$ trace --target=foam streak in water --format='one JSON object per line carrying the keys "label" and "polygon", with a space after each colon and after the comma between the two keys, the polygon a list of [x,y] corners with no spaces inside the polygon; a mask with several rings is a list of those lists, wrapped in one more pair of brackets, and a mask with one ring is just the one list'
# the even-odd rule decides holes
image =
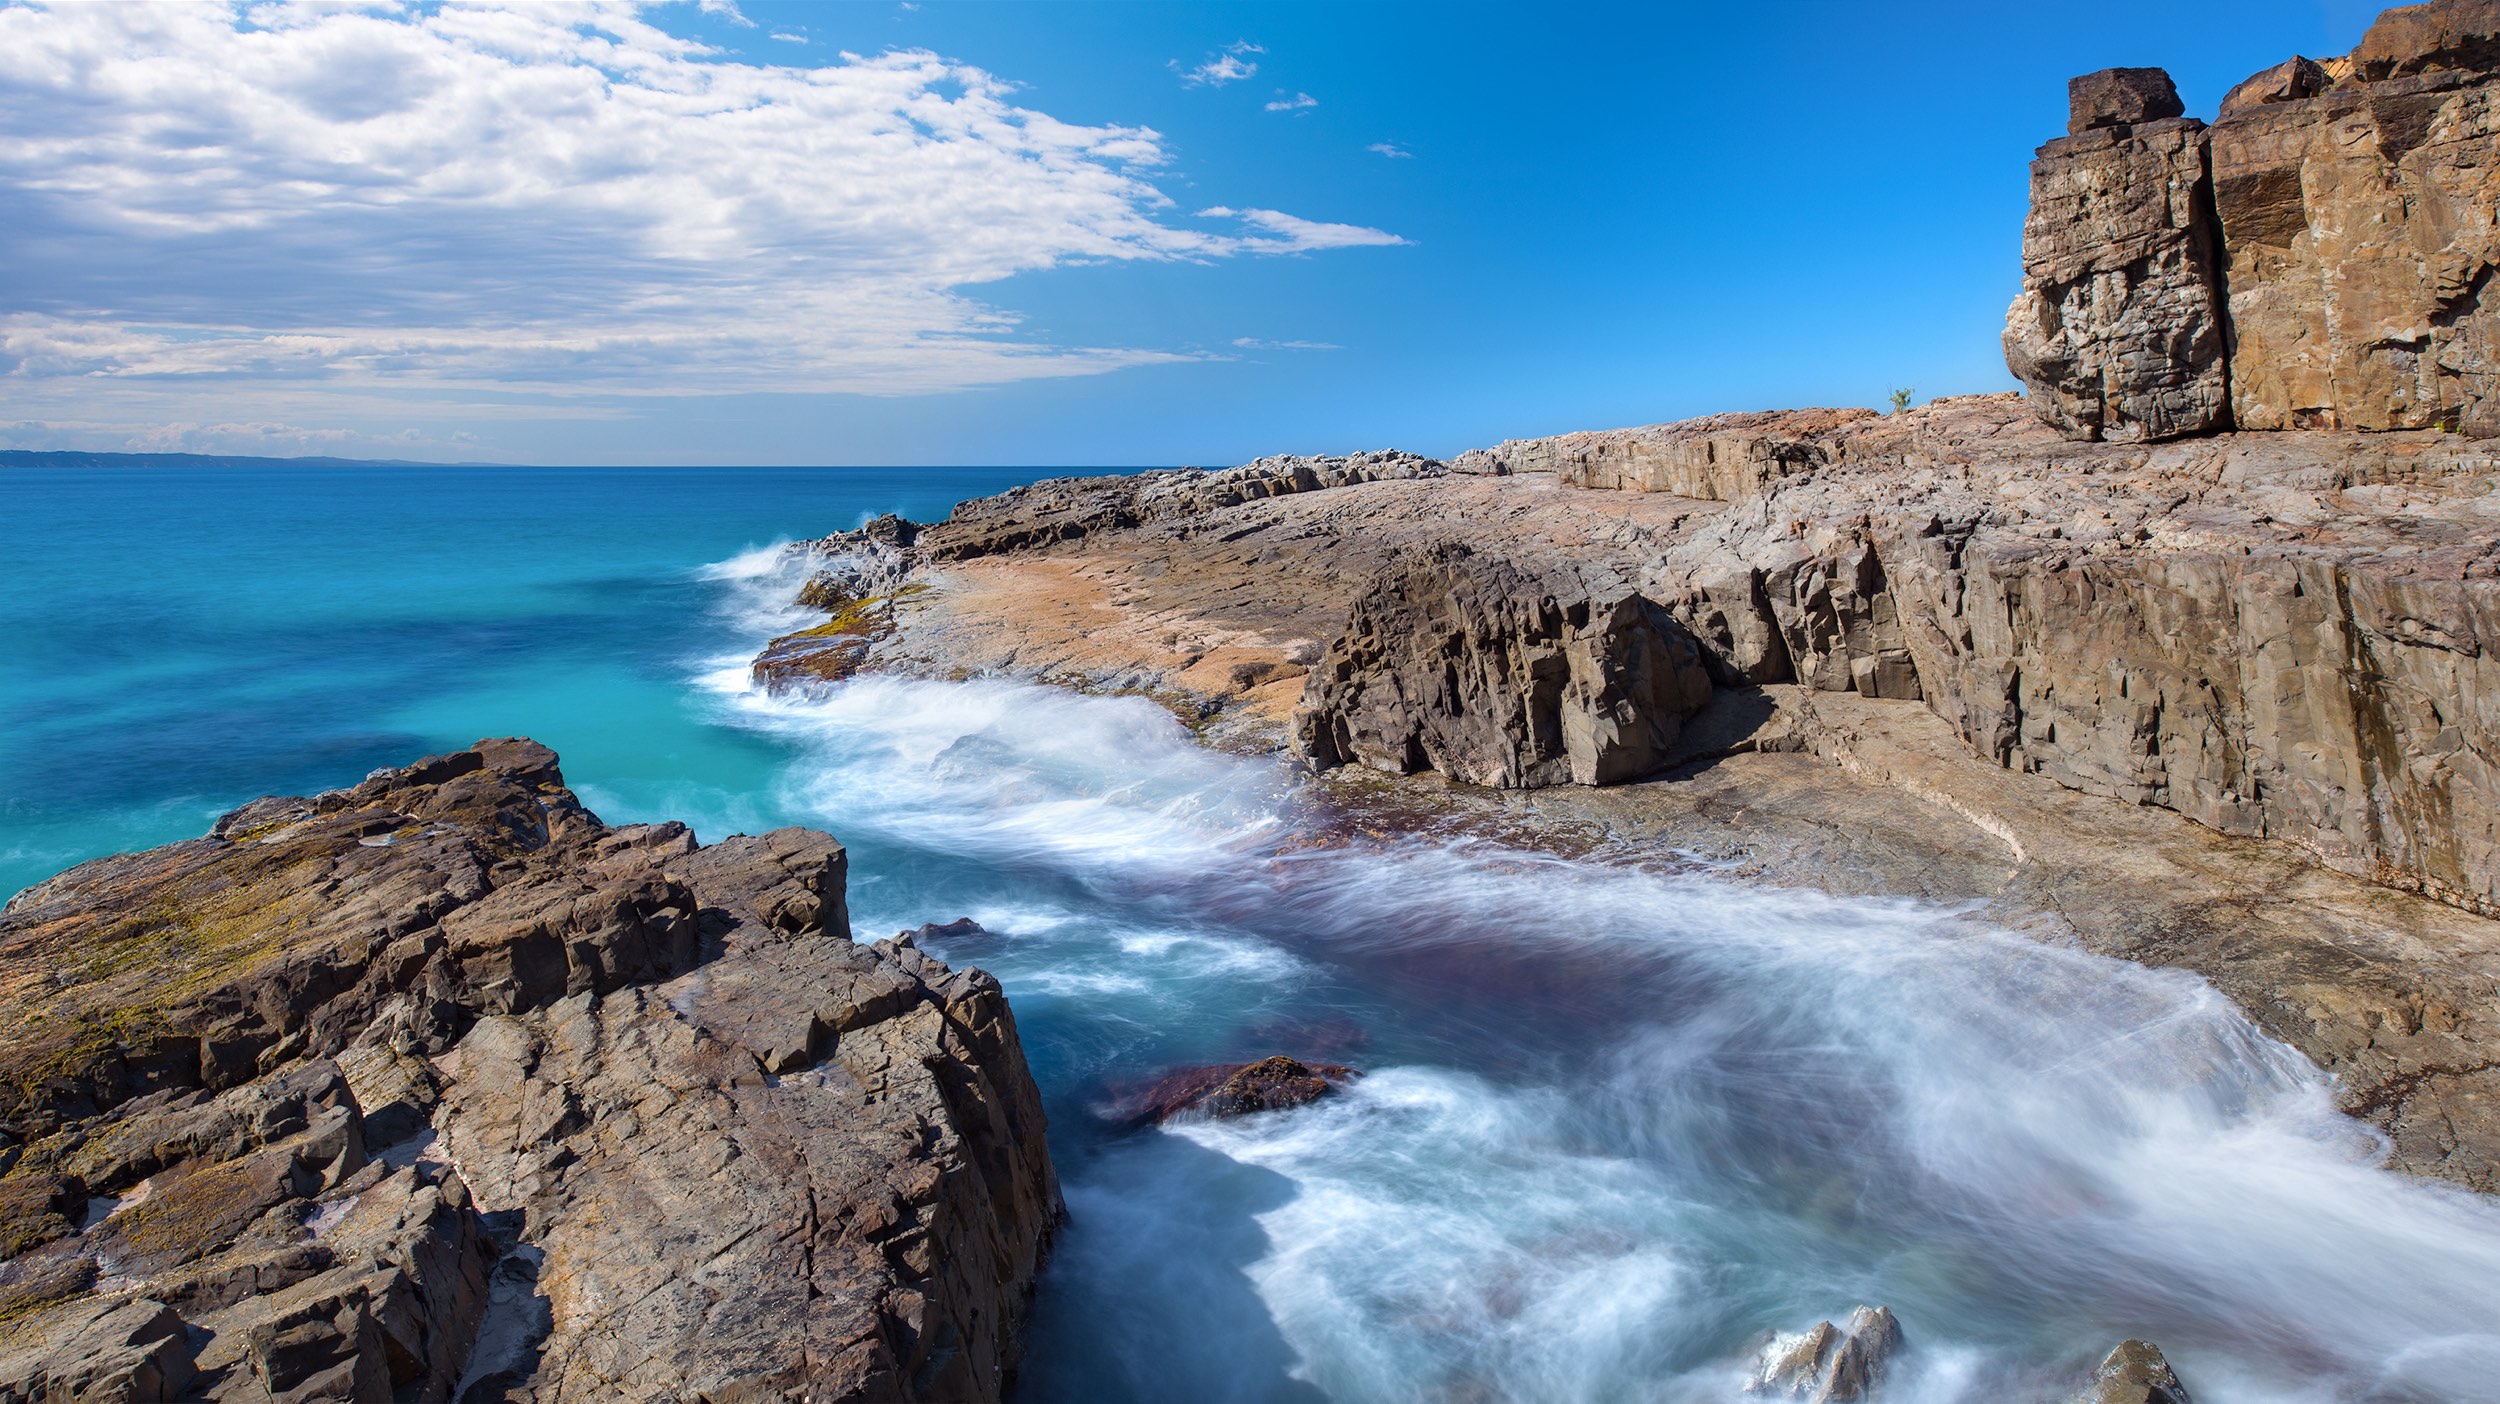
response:
{"label": "foam streak in water", "polygon": [[[1028,1390],[1043,1399],[1727,1399],[1758,1336],[1881,1300],[1913,1339],[1894,1397],[1919,1402],[2056,1397],[2122,1335],[2158,1339],[2202,1401],[2482,1398],[2499,1375],[2500,1211],[2479,1198],[2378,1170],[2378,1139],[2334,1110],[2325,1079],[2196,979],[2035,944],[1947,910],[1592,866],[1460,843],[1311,850],[1285,842],[1291,807],[1276,769],[1205,753],[1156,708],[997,682],[949,685],[863,679],[809,704],[739,693],[733,715],[794,748],[784,801],[852,841],[860,910],[898,923],[974,911],[993,933],[948,952],[1001,974],[1049,1091],[1073,1217],[1041,1305]],[[1243,1056],[1349,1023],[1369,1078],[1305,1111],[1145,1133],[1090,1121],[1092,1090],[1190,1057]]]}

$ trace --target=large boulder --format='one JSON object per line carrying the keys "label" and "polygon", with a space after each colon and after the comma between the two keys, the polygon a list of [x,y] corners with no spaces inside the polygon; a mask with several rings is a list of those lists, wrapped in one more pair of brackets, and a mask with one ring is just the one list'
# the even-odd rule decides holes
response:
{"label": "large boulder", "polygon": [[1314,666],[1293,723],[1296,752],[1318,769],[1355,763],[1398,774],[1430,769],[1469,783],[1508,788],[1620,782],[1651,773],[1672,759],[1684,720],[1710,700],[1711,682],[1694,639],[1665,610],[1617,580],[1586,577],[1568,567],[1533,568],[1453,542],[1406,554],[1390,564],[1356,602],[1341,632]]}
{"label": "large boulder", "polygon": [[826,834],[794,828],[702,846],[679,824],[608,827],[579,805],[544,746],[504,739],[383,772],[346,791],[245,805],[203,839],[90,863],[23,893],[0,917],[0,1148],[0,1404],[61,1399],[446,1402],[468,1377],[467,1398],[998,1400],[1011,1384],[1027,1293],[1060,1207],[1038,1095],[995,980],[946,967],[902,942],[860,947],[849,940],[842,847]]}
{"label": "large boulder", "polygon": [[2178,111],[2175,93],[2159,70],[2113,70],[2076,80],[2072,134],[2041,146],[2032,165],[2030,210],[2023,237],[2023,289],[2009,309],[2003,338],[2008,367],[2026,384],[2041,416],[2073,438],[2121,441],[2159,440],[2227,426],[2230,410],[2217,248],[2203,123],[2154,113]]}

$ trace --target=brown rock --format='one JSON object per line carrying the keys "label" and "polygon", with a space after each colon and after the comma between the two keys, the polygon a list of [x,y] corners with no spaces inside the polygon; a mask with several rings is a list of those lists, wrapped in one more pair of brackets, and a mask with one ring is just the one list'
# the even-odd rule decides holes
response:
{"label": "brown rock", "polygon": [[2074,1404],[2190,1404],[2190,1397],[2157,1347],[2132,1338],[2116,1347],[2098,1368],[2091,1385],[2074,1399]]}
{"label": "brown rock", "polygon": [[2032,165],[2031,206],[2023,238],[2023,289],[2009,309],[2003,339],[2008,367],[2026,385],[2038,414],[2071,437],[2129,442],[2200,434],[2228,424],[2230,406],[2211,182],[2207,175],[2204,124],[2187,120],[2157,120],[2086,129],[2041,147]]}
{"label": "brown rock", "polygon": [[2487,73],[2500,68],[2500,0],[2436,0],[2432,3],[2397,6],[2380,14],[2352,55],[2357,77],[2372,82],[2440,69],[2463,69]]}
{"label": "brown rock", "polygon": [[2310,100],[2230,109],[2211,132],[2215,197],[2227,260],[2233,413],[2245,429],[2448,427],[2474,436],[2500,435],[2500,298],[2488,293],[2500,238],[2491,213],[2500,198],[2500,173],[2488,156],[2500,133],[2493,85],[2480,74],[2429,73],[2334,89]]}
{"label": "brown rock", "polygon": [[2304,57],[2297,56],[2256,74],[2234,86],[2221,101],[2218,111],[2225,116],[2250,108],[2305,99],[2325,91],[2333,83],[2321,65]]}
{"label": "brown rock", "polygon": [[1698,649],[1682,626],[1623,582],[1586,578],[1571,569],[1529,570],[1454,542],[1394,561],[1356,603],[1341,635],[1313,667],[1294,721],[1296,751],[1317,768],[1353,763],[1400,774],[1429,768],[1470,783],[1512,788],[1566,783],[1607,784],[1651,773],[1672,758],[1684,719],[1710,701],[1711,685]]}
{"label": "brown rock", "polygon": [[2182,117],[2186,110],[2167,71],[2157,67],[2119,67],[2078,76],[2069,81],[2069,135],[2079,135],[2094,129],[2125,126]]}
{"label": "brown rock", "polygon": [[10,1162],[0,1166],[0,1401],[75,1397],[447,1401],[484,1341],[480,1375],[497,1397],[997,1399],[1012,1374],[1026,1293],[1059,1208],[1038,1099],[997,984],[900,947],[849,942],[842,848],[826,834],[793,829],[701,847],[677,824],[607,828],[565,791],[551,751],[502,740],[377,774],[350,791],[245,805],[204,839],[86,865],[27,892],[0,917],[0,1017],[27,1034],[1,1051]]}
{"label": "brown rock", "polygon": [[1887,1307],[1854,1307],[1845,1329],[1824,1321],[1794,1336],[1776,1336],[1762,1347],[1746,1392],[1809,1400],[1813,1404],[1843,1404],[1869,1397],[1903,1342],[1899,1324]]}
{"label": "brown rock", "polygon": [[1276,1055],[1249,1064],[1228,1064],[1184,1069],[1168,1074],[1136,1093],[1117,1100],[1122,1119],[1161,1122],[1193,1114],[1227,1118],[1306,1105],[1332,1093],[1337,1086],[1362,1075],[1352,1068]]}

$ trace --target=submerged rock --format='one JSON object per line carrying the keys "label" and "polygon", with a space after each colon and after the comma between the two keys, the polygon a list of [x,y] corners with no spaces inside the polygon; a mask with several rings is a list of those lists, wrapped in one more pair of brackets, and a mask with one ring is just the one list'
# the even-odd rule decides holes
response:
{"label": "submerged rock", "polygon": [[245,805],[202,839],[89,863],[26,891],[0,917],[1,1120],[13,1154],[0,1179],[0,1399],[445,1400],[472,1366],[495,1399],[839,1398],[996,1400],[1018,1358],[1024,1301],[1060,1206],[1038,1098],[997,983],[897,944],[849,941],[842,848],[828,835],[794,828],[702,847],[682,825],[605,826],[565,788],[552,751],[507,739],[375,774],[351,790]]}
{"label": "submerged rock", "polygon": [[1362,1076],[1355,1068],[1325,1063],[1307,1063],[1278,1054],[1249,1064],[1227,1064],[1185,1069],[1170,1073],[1119,1104],[1125,1119],[1160,1122],[1192,1114],[1224,1118],[1304,1106],[1334,1092],[1337,1086]]}
{"label": "submerged rock", "polygon": [[1812,1404],[1835,1404],[1867,1398],[1881,1380],[1903,1341],[1900,1325],[1888,1308],[1859,1306],[1852,1310],[1845,1329],[1825,1320],[1798,1334],[1774,1336],[1760,1351],[1747,1392],[1807,1400]]}
{"label": "submerged rock", "polygon": [[2073,1404],[2191,1404],[2190,1398],[2159,1349],[2148,1342],[2130,1339],[2115,1347],[2099,1367],[2090,1386],[2074,1398]]}

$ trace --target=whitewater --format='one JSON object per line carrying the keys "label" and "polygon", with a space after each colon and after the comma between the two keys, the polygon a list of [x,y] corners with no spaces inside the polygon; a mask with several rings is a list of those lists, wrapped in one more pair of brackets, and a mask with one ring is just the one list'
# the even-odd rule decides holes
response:
{"label": "whitewater", "polygon": [[[1026,1400],[1716,1400],[1736,1398],[1760,1339],[1876,1302],[1893,1308],[1910,1339],[1886,1397],[1923,1403],[2062,1397],[2122,1337],[2155,1339],[2204,1401],[2463,1400],[2500,1396],[2500,1209],[2468,1193],[2383,1172],[2378,1134],[2335,1111],[2327,1080],[2192,974],[2149,970],[1998,930],[1966,911],[1731,880],[1706,870],[1618,868],[1448,839],[1349,842],[1326,832],[1282,764],[1208,752],[1158,706],[1012,683],[860,679],[810,699],[765,696],[746,681],[750,644],[790,623],[788,561],[765,551],[717,571],[738,648],[695,672],[724,721],[789,748],[773,801],[852,846],[854,923],[863,937],[971,915],[985,932],[929,945],[1002,978],[1047,1096],[1071,1215],[1041,1288]],[[1296,1112],[1138,1130],[1120,1119],[1119,1091],[1168,1067],[1285,1054],[1352,1063],[1368,1074],[1339,1096]]]}

